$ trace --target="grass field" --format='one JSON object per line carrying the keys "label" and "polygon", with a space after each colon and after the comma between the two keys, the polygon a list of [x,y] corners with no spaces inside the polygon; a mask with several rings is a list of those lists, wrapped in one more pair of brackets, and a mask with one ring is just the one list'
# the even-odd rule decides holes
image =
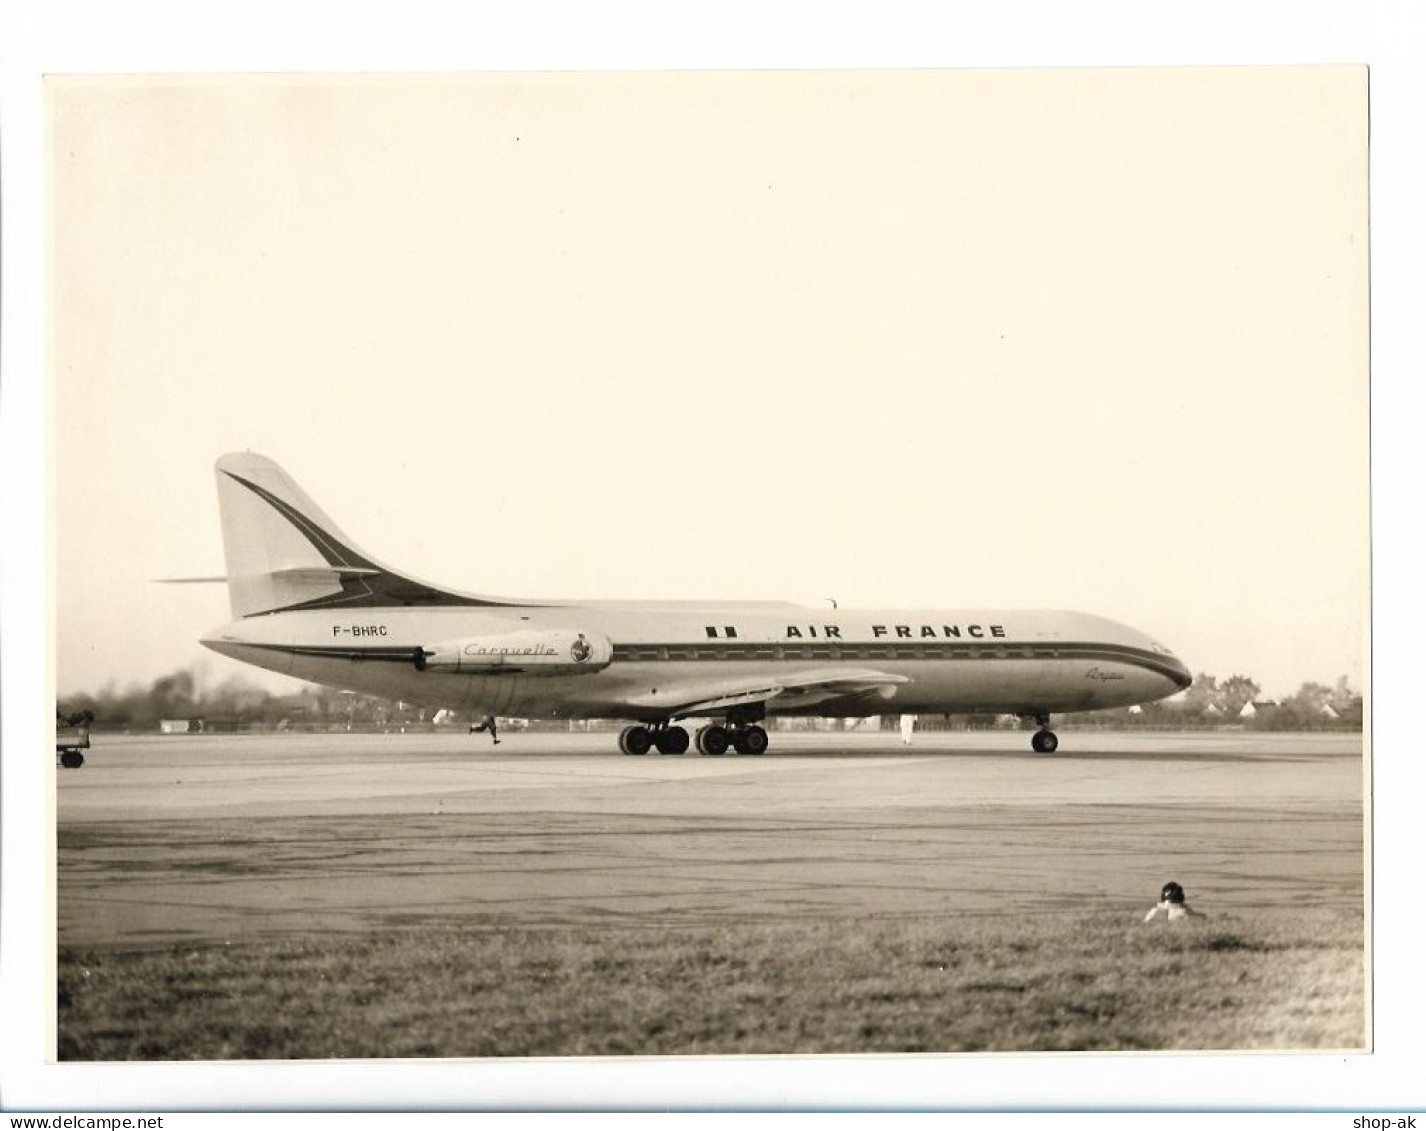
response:
{"label": "grass field", "polygon": [[1365,988],[1361,919],[1336,912],[1272,912],[1251,920],[1231,917],[1142,925],[1136,916],[1081,915],[729,925],[718,929],[407,931],[365,937],[338,935],[166,950],[60,950],[58,1053],[65,1060],[934,1052],[1008,1050],[1363,1048]]}

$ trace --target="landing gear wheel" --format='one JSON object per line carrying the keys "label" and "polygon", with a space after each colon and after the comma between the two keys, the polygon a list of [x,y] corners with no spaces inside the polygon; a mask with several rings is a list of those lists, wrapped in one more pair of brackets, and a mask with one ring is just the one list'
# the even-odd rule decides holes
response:
{"label": "landing gear wheel", "polygon": [[1042,729],[1036,732],[1032,738],[1032,749],[1038,754],[1051,754],[1056,751],[1058,744],[1057,736],[1051,731]]}
{"label": "landing gear wheel", "polygon": [[690,741],[688,732],[682,727],[674,726],[655,732],[653,736],[654,743],[660,755],[682,755],[689,749]]}
{"label": "landing gear wheel", "polygon": [[738,731],[734,740],[735,748],[740,755],[761,755],[766,751],[769,741],[766,731],[761,726],[749,726]]}
{"label": "landing gear wheel", "polygon": [[696,743],[700,754],[707,756],[721,756],[725,754],[730,744],[730,737],[728,732],[725,728],[715,725],[709,725],[698,730],[696,737]]}
{"label": "landing gear wheel", "polygon": [[636,725],[625,728],[619,735],[619,747],[622,753],[629,755],[646,755],[652,745],[653,741],[651,734],[646,727]]}
{"label": "landing gear wheel", "polygon": [[82,767],[84,763],[84,756],[80,751],[74,750],[66,750],[61,753],[61,765],[66,768],[75,769]]}

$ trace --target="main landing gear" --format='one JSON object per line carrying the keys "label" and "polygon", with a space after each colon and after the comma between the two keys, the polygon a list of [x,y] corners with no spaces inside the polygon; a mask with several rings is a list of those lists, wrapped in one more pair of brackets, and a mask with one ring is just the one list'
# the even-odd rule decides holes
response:
{"label": "main landing gear", "polygon": [[730,746],[740,755],[761,755],[766,751],[769,743],[767,732],[759,725],[736,726],[731,729],[715,724],[700,728],[695,739],[700,755],[719,756],[726,754]]}
{"label": "main landing gear", "polygon": [[1057,736],[1049,729],[1050,718],[1048,714],[1038,714],[1033,717],[1040,728],[1032,737],[1031,744],[1033,751],[1038,754],[1051,754],[1056,751],[1058,744]]}
{"label": "main landing gear", "polygon": [[655,724],[652,728],[639,725],[627,727],[619,735],[619,750],[626,755],[646,755],[652,747],[662,755],[681,755],[689,749],[690,737],[686,728],[664,724]]}
{"label": "main landing gear", "polygon": [[[696,736],[697,749],[701,755],[722,756],[731,748],[742,755],[762,755],[769,745],[768,733],[760,726],[755,725],[728,727],[714,724],[700,728]],[[690,736],[685,728],[664,723],[649,727],[638,725],[626,727],[619,735],[619,750],[626,755],[645,755],[653,748],[663,755],[681,755],[690,748]]]}

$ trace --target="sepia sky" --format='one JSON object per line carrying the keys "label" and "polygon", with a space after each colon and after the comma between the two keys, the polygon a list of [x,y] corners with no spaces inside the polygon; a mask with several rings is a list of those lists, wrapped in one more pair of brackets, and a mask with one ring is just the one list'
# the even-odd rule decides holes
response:
{"label": "sepia sky", "polygon": [[1367,571],[1366,71],[1361,67],[1045,71],[503,75],[452,78],[51,80],[51,435],[59,691],[94,690],[200,664],[207,678],[273,679],[202,650],[197,635],[229,618],[223,586],[155,586],[150,578],[223,572],[212,463],[223,452],[250,448],[278,460],[365,551],[424,579],[478,592],[530,597],[780,599],[854,606],[1075,608],[1125,621],[1158,636],[1196,671],[1253,675],[1270,695],[1363,672]]}

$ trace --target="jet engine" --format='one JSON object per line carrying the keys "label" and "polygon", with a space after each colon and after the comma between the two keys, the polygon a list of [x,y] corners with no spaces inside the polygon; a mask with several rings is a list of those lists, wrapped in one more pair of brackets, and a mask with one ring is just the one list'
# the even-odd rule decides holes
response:
{"label": "jet engine", "polygon": [[601,634],[564,630],[526,630],[471,637],[416,649],[412,658],[416,670],[468,674],[489,674],[568,675],[599,671],[611,664],[613,649],[611,641]]}

